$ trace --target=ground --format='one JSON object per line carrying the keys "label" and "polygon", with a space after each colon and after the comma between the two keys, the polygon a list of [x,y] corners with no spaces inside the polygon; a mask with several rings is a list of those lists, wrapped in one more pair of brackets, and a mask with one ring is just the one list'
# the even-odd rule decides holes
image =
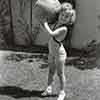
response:
{"label": "ground", "polygon": [[[59,81],[57,76],[55,74],[55,80],[53,84],[53,95],[45,97],[42,97],[41,95],[42,91],[46,88],[47,84],[48,67],[47,60],[47,54],[45,53],[31,53],[19,52],[11,51],[5,50],[7,51],[0,51],[0,100],[56,100],[59,92]],[[65,100],[100,100],[100,69],[96,67],[95,68],[82,70],[76,67],[72,64],[73,65],[66,65],[65,69],[66,75],[66,80],[67,78],[66,85],[66,96]]]}

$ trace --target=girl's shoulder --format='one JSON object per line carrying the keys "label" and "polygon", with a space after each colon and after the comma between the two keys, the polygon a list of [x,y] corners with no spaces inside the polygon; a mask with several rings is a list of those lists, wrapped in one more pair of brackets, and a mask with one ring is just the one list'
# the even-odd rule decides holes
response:
{"label": "girl's shoulder", "polygon": [[61,29],[67,31],[67,27],[65,26],[61,26],[63,27],[58,27]]}
{"label": "girl's shoulder", "polygon": [[58,31],[61,32],[67,32],[68,30],[66,26],[62,26],[56,29],[60,30]]}

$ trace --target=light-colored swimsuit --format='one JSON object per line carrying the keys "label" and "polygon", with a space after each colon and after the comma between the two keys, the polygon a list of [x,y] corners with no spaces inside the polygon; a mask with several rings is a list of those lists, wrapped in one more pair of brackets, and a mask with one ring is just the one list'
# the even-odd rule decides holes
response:
{"label": "light-colored swimsuit", "polygon": [[53,63],[55,59],[55,63],[61,62],[65,62],[67,55],[66,51],[63,45],[64,44],[60,42],[60,44],[56,42],[53,38],[52,36],[49,41],[49,55],[48,59],[49,63]]}

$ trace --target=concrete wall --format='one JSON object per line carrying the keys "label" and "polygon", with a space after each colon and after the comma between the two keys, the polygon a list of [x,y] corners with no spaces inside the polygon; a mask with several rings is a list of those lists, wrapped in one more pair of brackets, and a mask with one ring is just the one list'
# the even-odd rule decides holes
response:
{"label": "concrete wall", "polygon": [[73,34],[72,43],[73,47],[80,48],[84,47],[86,44],[92,40],[100,40],[100,0],[76,0],[77,17],[77,18],[74,29]]}
{"label": "concrete wall", "polygon": [[24,46],[32,44],[31,43],[31,37],[33,36],[30,36],[30,23],[31,25],[30,20],[30,14],[31,16],[30,9],[30,1],[28,0],[20,0],[22,1],[18,0],[11,0],[12,15],[13,28],[14,32],[14,40],[16,45],[24,45]]}

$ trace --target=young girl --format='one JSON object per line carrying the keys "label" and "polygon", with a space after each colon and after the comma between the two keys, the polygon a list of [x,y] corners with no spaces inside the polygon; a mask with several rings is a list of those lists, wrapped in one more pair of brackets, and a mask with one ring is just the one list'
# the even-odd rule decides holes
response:
{"label": "young girl", "polygon": [[50,95],[52,92],[52,87],[53,77],[56,71],[57,71],[57,74],[59,78],[60,84],[60,92],[58,96],[58,99],[56,100],[64,100],[65,96],[65,83],[66,85],[65,81],[66,82],[64,73],[65,69],[64,70],[65,63],[66,57],[67,59],[67,54],[64,47],[62,42],[64,39],[68,31],[67,26],[74,23],[76,17],[76,13],[75,12],[72,8],[72,5],[68,3],[65,3],[61,5],[61,8],[59,14],[58,19],[54,28],[54,30],[51,30],[49,26],[47,21],[44,21],[44,27],[50,35],[51,37],[49,41],[49,45],[48,43],[49,48],[49,52],[48,63],[49,67],[48,82],[48,86],[46,90],[42,93],[43,96]]}

